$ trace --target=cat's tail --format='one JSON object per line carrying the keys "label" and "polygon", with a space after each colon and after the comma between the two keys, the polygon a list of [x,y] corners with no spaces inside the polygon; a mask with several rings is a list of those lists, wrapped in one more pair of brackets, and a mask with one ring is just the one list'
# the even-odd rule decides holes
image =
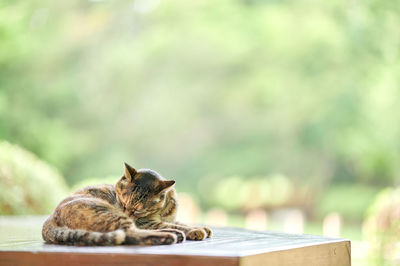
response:
{"label": "cat's tail", "polygon": [[69,245],[92,246],[90,245],[102,246],[119,245],[125,242],[126,235],[123,230],[118,230],[110,232],[105,233],[88,231],[79,229],[70,229],[66,227],[58,227],[51,215],[45,222],[42,229],[42,235],[43,239],[46,243],[59,244]]}

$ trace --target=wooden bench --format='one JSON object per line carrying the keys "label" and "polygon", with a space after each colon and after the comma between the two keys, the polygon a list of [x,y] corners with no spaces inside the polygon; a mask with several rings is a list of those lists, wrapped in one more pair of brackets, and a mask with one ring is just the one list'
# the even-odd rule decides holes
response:
{"label": "wooden bench", "polygon": [[41,226],[45,217],[0,217],[0,266],[14,265],[55,265],[59,266],[70,265],[86,265],[144,265],[148,266],[157,265],[233,266],[239,265],[243,266],[276,265],[321,266],[325,265],[340,266],[349,266],[351,262],[350,241],[345,239],[338,239],[319,236],[305,235],[297,235],[266,231],[253,231],[235,228],[213,228],[214,232],[213,238],[202,241],[187,241],[181,244],[166,246],[139,247],[134,246],[98,247],[81,247],[50,245],[44,244],[41,238]]}

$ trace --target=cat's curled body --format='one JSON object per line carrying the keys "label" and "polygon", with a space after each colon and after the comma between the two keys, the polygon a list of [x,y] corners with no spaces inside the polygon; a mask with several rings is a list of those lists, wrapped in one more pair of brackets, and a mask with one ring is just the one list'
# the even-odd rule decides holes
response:
{"label": "cat's curled body", "polygon": [[212,235],[211,230],[206,227],[194,227],[176,222],[177,200],[175,190],[173,186],[176,181],[166,180],[153,170],[143,169],[137,170],[125,163],[125,173],[115,185],[107,185],[91,186],[80,190],[63,200],[45,222],[42,229],[43,239],[48,243],[74,245],[118,245],[123,244],[148,245],[171,244],[184,241],[186,238],[192,240],[202,240]]}

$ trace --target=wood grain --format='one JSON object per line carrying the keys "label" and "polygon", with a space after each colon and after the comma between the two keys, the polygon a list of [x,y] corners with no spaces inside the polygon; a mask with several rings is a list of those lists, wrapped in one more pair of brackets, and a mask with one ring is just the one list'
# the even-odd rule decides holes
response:
{"label": "wood grain", "polygon": [[184,265],[229,266],[233,265],[250,266],[266,265],[321,266],[350,266],[350,240],[340,239],[309,235],[296,235],[270,231],[253,231],[236,228],[213,228],[214,237],[203,241],[187,241],[181,244],[145,247],[130,246],[92,247],[79,247],[44,244],[40,234],[43,217],[0,217],[0,266],[37,265],[54,265],[58,266],[71,265],[144,265],[148,266],[157,265]]}
{"label": "wood grain", "polygon": [[350,241],[333,243],[297,248],[249,256],[240,257],[239,264],[241,266],[251,266],[255,265],[260,266],[266,266],[270,265],[279,266],[289,265],[294,266],[351,266]]}
{"label": "wood grain", "polygon": [[196,256],[163,255],[115,254],[93,254],[71,253],[43,253],[21,252],[7,252],[3,253],[0,253],[0,265],[5,266],[11,265],[16,266],[27,266],[25,265],[36,266],[52,265],[63,266],[68,266],[72,265],[77,266],[92,266],[119,265],[117,266],[133,265],[160,266],[158,265],[173,266],[182,266],[186,265],[197,266],[234,266],[238,265],[238,258],[232,257],[218,257]]}

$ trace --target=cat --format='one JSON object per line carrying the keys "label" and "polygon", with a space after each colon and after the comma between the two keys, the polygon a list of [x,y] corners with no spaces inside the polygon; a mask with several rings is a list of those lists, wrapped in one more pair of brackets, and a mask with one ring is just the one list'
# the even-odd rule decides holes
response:
{"label": "cat", "polygon": [[159,174],[153,170],[145,169],[136,170],[125,162],[124,174],[115,185],[106,185],[90,186],[79,190],[61,202],[43,224],[42,233],[43,240],[47,243],[85,246],[92,245],[119,245],[123,244],[140,245],[164,245],[182,242],[186,239],[195,240],[201,240],[212,236],[212,231],[207,227],[195,227],[176,222],[177,201],[176,192],[173,186],[176,182],[172,180],[166,180]]}

